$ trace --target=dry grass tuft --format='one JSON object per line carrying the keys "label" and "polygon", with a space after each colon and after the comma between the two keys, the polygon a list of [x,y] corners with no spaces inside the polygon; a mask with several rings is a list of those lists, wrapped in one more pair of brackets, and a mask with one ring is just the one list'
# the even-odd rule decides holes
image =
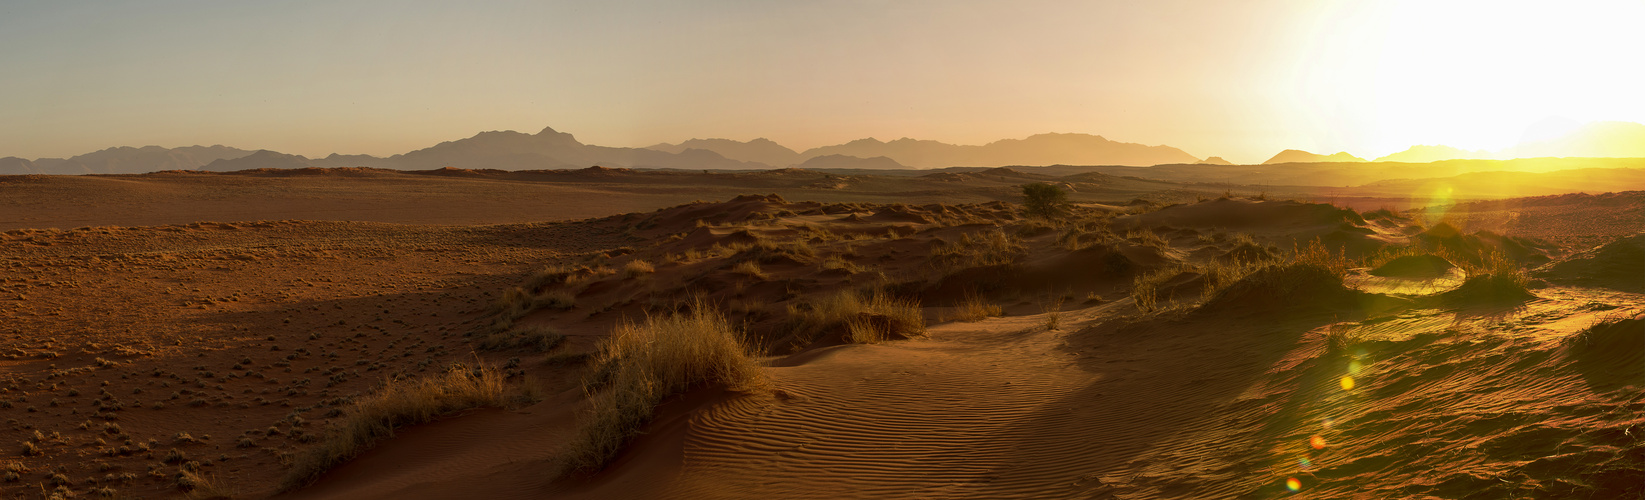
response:
{"label": "dry grass tuft", "polygon": [[1314,238],[1304,247],[1293,246],[1293,263],[1314,265],[1328,270],[1340,278],[1346,276],[1348,269],[1356,266],[1357,262],[1346,257],[1344,249],[1340,248],[1334,254],[1320,239]]}
{"label": "dry grass tuft", "polygon": [[965,322],[976,322],[990,317],[1003,316],[1003,310],[1000,306],[987,302],[978,294],[972,292],[966,294],[965,298],[957,305],[955,320]]}
{"label": "dry grass tuft", "polygon": [[507,387],[502,376],[490,368],[472,369],[455,364],[443,374],[412,380],[390,380],[372,394],[357,400],[320,443],[294,458],[292,467],[282,483],[281,491],[288,491],[306,485],[328,470],[347,461],[392,435],[397,428],[429,422],[441,415],[472,408],[506,406],[509,401]]}
{"label": "dry grass tuft", "polygon": [[817,339],[820,334],[830,331],[843,331],[844,340],[855,343],[874,343],[897,337],[909,338],[921,335],[925,332],[924,318],[918,301],[898,299],[879,291],[868,295],[851,290],[843,290],[807,303],[803,307],[789,306],[790,326],[801,344],[807,344]]}
{"label": "dry grass tuft", "polygon": [[1144,245],[1151,246],[1162,249],[1168,248],[1169,244],[1165,239],[1154,232],[1150,229],[1142,228],[1137,229],[1133,229],[1127,232],[1126,239]]}
{"label": "dry grass tuft", "polygon": [[655,272],[655,266],[646,260],[637,259],[630,261],[623,266],[622,273],[624,279],[632,279],[637,278],[651,274]]}
{"label": "dry grass tuft", "polygon": [[624,323],[615,328],[593,359],[584,387],[589,396],[591,409],[566,452],[562,472],[595,471],[607,464],[639,431],[652,417],[656,405],[668,397],[702,386],[718,384],[737,390],[754,390],[764,386],[765,380],[753,355],[739,340],[740,336],[722,314],[698,301],[689,312],[667,317],[648,317],[642,324]]}
{"label": "dry grass tuft", "polygon": [[767,277],[758,262],[753,260],[736,263],[731,269],[733,273],[745,275],[754,278],[763,280]]}
{"label": "dry grass tuft", "polygon": [[492,351],[525,348],[533,349],[539,352],[546,352],[557,346],[566,338],[552,328],[544,326],[528,326],[530,327],[517,328],[489,335],[480,340],[477,348],[482,351]]}

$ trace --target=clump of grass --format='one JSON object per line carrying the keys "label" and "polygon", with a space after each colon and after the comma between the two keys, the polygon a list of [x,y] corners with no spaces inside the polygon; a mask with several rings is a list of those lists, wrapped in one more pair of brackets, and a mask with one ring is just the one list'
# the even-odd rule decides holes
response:
{"label": "clump of grass", "polygon": [[1046,330],[1051,331],[1059,330],[1062,318],[1062,307],[1068,296],[1052,296],[1048,295],[1041,300],[1041,308],[1045,315],[1044,317]]}
{"label": "clump of grass", "polygon": [[1166,281],[1188,270],[1182,266],[1172,266],[1137,275],[1133,279],[1133,284],[1130,294],[1137,309],[1146,313],[1153,312],[1158,309],[1158,297],[1159,287]]}
{"label": "clump of grass", "polygon": [[1126,235],[1126,239],[1141,244],[1163,249],[1168,247],[1168,242],[1150,229],[1142,228],[1129,230]]}
{"label": "clump of grass", "polygon": [[622,274],[624,279],[632,279],[637,278],[651,274],[655,272],[655,266],[648,261],[640,259],[636,259],[628,262],[622,267]]}
{"label": "clump of grass", "polygon": [[737,244],[726,248],[734,254],[734,260],[752,260],[767,263],[773,263],[785,260],[791,260],[799,262],[809,262],[816,254],[815,250],[810,244],[808,240],[798,239],[781,242],[776,242],[765,238],[761,238],[752,243]]}
{"label": "clump of grass", "polygon": [[873,343],[896,337],[913,337],[925,333],[924,318],[917,301],[897,299],[882,292],[864,294],[854,290],[843,290],[797,306],[790,305],[788,310],[791,329],[802,344],[816,340],[819,334],[831,331],[843,331],[844,340],[855,343]]}
{"label": "clump of grass", "polygon": [[740,336],[722,314],[698,301],[689,312],[666,317],[647,317],[644,323],[625,323],[616,327],[593,358],[584,388],[589,397],[590,407],[564,457],[564,472],[593,471],[603,467],[627,444],[652,417],[655,408],[662,400],[696,387],[717,384],[736,390],[753,390],[763,386],[764,378],[752,353],[739,340]]}
{"label": "clump of grass", "polygon": [[746,260],[738,263],[732,266],[731,270],[733,273],[745,275],[757,279],[765,279],[766,275],[757,261],[753,260]]}
{"label": "clump of grass", "polygon": [[973,233],[963,233],[956,243],[944,243],[932,249],[932,258],[939,267],[954,270],[975,267],[1013,264],[1025,254],[1026,248],[1019,237],[1006,234],[1003,230],[997,228],[993,230]]}
{"label": "clump of grass", "polygon": [[1000,306],[987,302],[978,294],[970,291],[957,306],[955,320],[966,322],[974,322],[997,316],[1003,316],[1003,310]]}
{"label": "clump of grass", "polygon": [[1339,277],[1345,277],[1348,269],[1354,267],[1357,262],[1345,256],[1345,249],[1340,248],[1334,253],[1318,238],[1309,241],[1306,246],[1293,245],[1293,262],[1297,264],[1315,265],[1328,270],[1333,274]]}
{"label": "clump of grass", "polygon": [[526,348],[533,349],[539,352],[547,352],[560,344],[566,338],[550,327],[537,325],[520,328],[516,328],[499,333],[488,335],[480,341],[477,347],[482,351],[491,351]]}
{"label": "clump of grass", "polygon": [[294,458],[292,467],[283,481],[281,491],[288,491],[306,485],[328,470],[354,457],[392,435],[397,428],[429,422],[441,415],[476,407],[501,407],[509,404],[508,389],[503,377],[490,368],[470,369],[461,365],[453,365],[445,373],[413,380],[390,380],[373,394],[357,399],[319,444]]}
{"label": "clump of grass", "polygon": [[821,266],[822,270],[841,270],[851,274],[855,274],[860,270],[859,266],[840,255],[831,255],[822,261]]}

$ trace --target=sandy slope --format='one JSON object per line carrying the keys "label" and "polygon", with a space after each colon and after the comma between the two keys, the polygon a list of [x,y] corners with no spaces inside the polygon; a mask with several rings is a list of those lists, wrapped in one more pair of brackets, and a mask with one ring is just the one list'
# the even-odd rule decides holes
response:
{"label": "sandy slope", "polygon": [[[1645,479],[1644,321],[1645,299],[1624,280],[1580,280],[1585,270],[1627,268],[1629,251],[1558,247],[1536,238],[1609,242],[1634,233],[1635,213],[1593,200],[1526,200],[1502,207],[1464,206],[1451,224],[1295,202],[1218,199],[1183,205],[1090,205],[1068,227],[1046,227],[1004,203],[896,205],[791,201],[771,196],[746,196],[574,222],[455,226],[297,220],[9,231],[0,236],[0,403],[0,443],[40,452],[4,458],[19,477],[0,486],[10,496],[51,490],[56,473],[79,495],[109,486],[124,496],[177,496],[176,473],[191,467],[245,497],[271,496],[286,459],[314,443],[352,398],[369,393],[384,376],[425,374],[453,362],[521,363],[517,382],[535,385],[543,400],[521,408],[472,410],[412,428],[287,496],[301,498],[1195,498],[1283,496],[1294,478],[1303,497],[1638,497]],[[561,478],[552,474],[586,404],[575,353],[591,351],[617,321],[665,313],[693,294],[720,306],[771,354],[764,359],[773,390],[746,395],[708,386],[669,400],[615,463],[593,475]],[[1308,278],[1287,291],[1249,283],[1206,297],[1208,263],[1279,255],[1316,238],[1354,257],[1413,240],[1447,248],[1455,258],[1496,250],[1544,281],[1530,300],[1502,301],[1452,290],[1466,285],[1459,273],[1416,278],[1351,271],[1345,285]],[[837,291],[868,286],[920,300],[930,327],[927,337],[874,344],[841,344],[838,333],[795,330],[786,311]],[[502,289],[574,295],[575,306],[530,311],[518,323],[550,326],[569,337],[553,363],[530,351],[475,352],[474,332],[497,320],[486,312]],[[971,322],[950,321],[968,294],[1001,306],[1006,316]],[[1134,280],[1159,271],[1159,310],[1143,310],[1129,296]],[[1531,225],[1491,226],[1485,213],[1535,209]],[[325,183],[313,184],[261,201],[284,211]],[[550,263],[586,267],[561,280],[537,280],[532,272]],[[445,206],[460,206],[496,184],[475,184]],[[633,275],[617,271],[639,259],[655,270]],[[1043,327],[1051,308],[1063,315],[1060,330]],[[328,198],[373,197],[393,197],[387,189]],[[478,217],[530,217],[517,209]],[[58,184],[64,200],[86,195]],[[204,201],[179,215],[210,211]],[[70,211],[53,225],[91,213]],[[758,275],[737,269],[758,262]]]}

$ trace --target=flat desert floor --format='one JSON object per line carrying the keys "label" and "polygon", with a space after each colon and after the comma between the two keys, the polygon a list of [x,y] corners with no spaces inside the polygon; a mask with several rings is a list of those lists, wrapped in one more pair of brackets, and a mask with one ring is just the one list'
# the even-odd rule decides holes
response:
{"label": "flat desert floor", "polygon": [[[1645,487],[1645,193],[1567,194],[1438,205],[1367,195],[1336,206],[1325,192],[1211,189],[1129,178],[1076,187],[1073,206],[1053,218],[1025,217],[1016,186],[1043,179],[1009,170],[902,179],[781,171],[739,174],[650,174],[596,169],[549,175],[452,171],[413,175],[369,171],[0,178],[0,414],[6,496],[374,498],[1640,498]],[[682,369],[649,373],[645,411],[613,435],[589,430],[627,383],[617,339],[672,319],[721,319],[752,368],[718,364],[676,388],[657,385]],[[398,386],[452,379],[495,381],[501,396],[430,415],[354,446],[337,445]],[[347,452],[316,470],[314,458],[337,446]],[[590,456],[589,442],[614,445]]]}

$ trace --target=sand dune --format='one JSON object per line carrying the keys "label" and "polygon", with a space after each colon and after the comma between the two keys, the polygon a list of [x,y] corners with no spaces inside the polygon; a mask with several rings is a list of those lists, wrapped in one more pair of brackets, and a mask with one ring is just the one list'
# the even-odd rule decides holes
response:
{"label": "sand dune", "polygon": [[[1171,204],[1129,199],[1128,185],[1069,181],[1088,198],[1054,221],[1026,218],[1018,205],[978,194],[964,203],[926,201],[1055,178],[1008,169],[897,179],[797,171],[693,175],[608,169],[533,173],[444,170],[413,174],[358,169],[27,179],[6,186],[41,200],[72,200],[94,190],[121,190],[120,203],[153,203],[169,212],[116,215],[134,221],[197,217],[232,192],[241,213],[283,214],[329,206],[341,217],[400,219],[399,223],[261,219],[150,225],[88,223],[94,209],[43,212],[0,235],[1,411],[14,423],[7,437],[28,453],[8,458],[8,495],[50,490],[158,497],[193,491],[304,498],[1183,498],[1279,496],[1295,487],[1313,497],[1627,497],[1641,494],[1644,297],[1626,276],[1637,267],[1637,193],[1500,200],[1400,212],[1229,196]],[[761,384],[738,389],[709,384],[664,398],[610,462],[589,472],[563,473],[560,465],[589,417],[594,364],[614,326],[700,307],[722,311],[757,354]],[[279,489],[290,465],[327,439],[388,381],[445,373],[452,364],[495,367],[527,400],[461,411],[405,428],[293,491]],[[924,330],[900,329],[896,312],[864,306],[872,295],[910,303]],[[448,226],[462,218],[503,223],[565,212],[555,203],[588,203],[586,219]],[[779,193],[669,202],[739,187],[773,186]],[[491,344],[530,331],[556,342]],[[642,194],[618,201],[603,193],[617,184]],[[857,328],[886,328],[888,340],[864,340]],[[844,192],[805,186],[837,181],[862,186]],[[470,207],[429,220],[427,206]],[[403,209],[355,211],[391,198]],[[829,317],[854,292],[858,310]]]}

